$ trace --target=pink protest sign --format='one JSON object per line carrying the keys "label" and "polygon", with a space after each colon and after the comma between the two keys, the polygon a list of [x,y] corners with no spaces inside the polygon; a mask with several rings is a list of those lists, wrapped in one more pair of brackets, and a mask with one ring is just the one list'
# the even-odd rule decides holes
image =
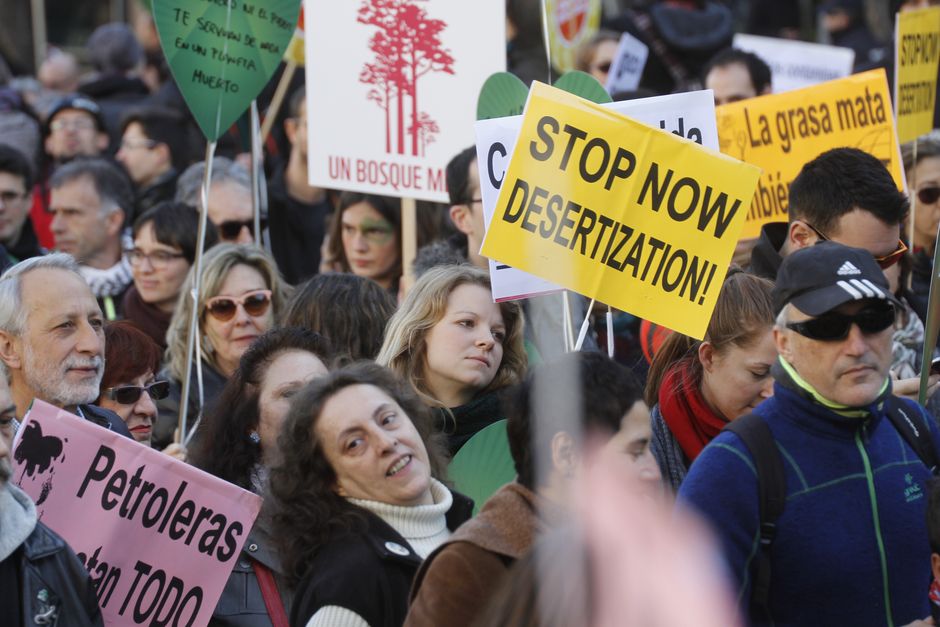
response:
{"label": "pink protest sign", "polygon": [[190,466],[41,401],[36,400],[17,435],[13,453],[15,482],[36,501],[39,518],[67,541],[89,570],[106,625],[151,625],[206,626],[262,503],[259,497]]}

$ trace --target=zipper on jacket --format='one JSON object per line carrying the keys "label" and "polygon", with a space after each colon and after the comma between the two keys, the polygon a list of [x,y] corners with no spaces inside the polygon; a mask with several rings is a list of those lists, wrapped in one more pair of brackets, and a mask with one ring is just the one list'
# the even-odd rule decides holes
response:
{"label": "zipper on jacket", "polygon": [[880,561],[886,617],[888,627],[894,627],[891,608],[886,558],[880,524],[877,499],[869,457],[861,439],[862,428],[855,433],[855,442],[863,462],[868,490]]}

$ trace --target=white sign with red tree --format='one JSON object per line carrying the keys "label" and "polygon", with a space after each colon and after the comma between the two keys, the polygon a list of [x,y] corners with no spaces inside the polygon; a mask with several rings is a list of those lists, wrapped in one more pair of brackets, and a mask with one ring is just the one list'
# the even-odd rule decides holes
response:
{"label": "white sign with red tree", "polygon": [[459,151],[474,144],[473,128],[478,93],[489,74],[505,70],[505,0],[476,0],[472,3],[436,0],[305,0],[308,139],[308,164],[310,183],[323,187],[447,202],[444,166]]}

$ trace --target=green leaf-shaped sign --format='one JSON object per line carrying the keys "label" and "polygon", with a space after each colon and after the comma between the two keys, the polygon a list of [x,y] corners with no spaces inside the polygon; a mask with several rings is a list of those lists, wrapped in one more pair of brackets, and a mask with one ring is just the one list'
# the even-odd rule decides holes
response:
{"label": "green leaf-shaped sign", "polygon": [[456,490],[474,500],[474,515],[478,512],[488,498],[494,494],[499,488],[515,479],[515,468],[509,447],[506,429],[506,420],[502,419],[488,426],[476,434],[459,449],[448,467],[448,476]]}
{"label": "green leaf-shaped sign", "polygon": [[609,94],[603,86],[592,76],[582,71],[569,71],[561,76],[552,86],[562,90],[599,104],[610,103],[612,100]]}
{"label": "green leaf-shaped sign", "polygon": [[153,15],[163,49],[173,76],[202,131],[209,141],[215,141],[245,110],[266,84],[277,68],[296,27],[301,0],[153,0]]}
{"label": "green leaf-shaped sign", "polygon": [[516,76],[507,72],[499,72],[491,75],[485,81],[478,97],[477,112],[477,119],[482,120],[522,114],[528,95],[528,87]]}

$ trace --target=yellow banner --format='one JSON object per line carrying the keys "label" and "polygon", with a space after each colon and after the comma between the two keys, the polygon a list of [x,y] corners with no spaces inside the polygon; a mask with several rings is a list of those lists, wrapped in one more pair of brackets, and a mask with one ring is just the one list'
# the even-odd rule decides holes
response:
{"label": "yellow banner", "polygon": [[576,52],[580,44],[592,37],[598,30],[601,18],[601,0],[544,0],[543,8],[546,19],[552,65],[562,73],[575,69],[575,60]]}
{"label": "yellow banner", "polygon": [[540,83],[533,83],[520,131],[481,254],[698,339],[704,335],[760,173],[758,169],[702,147],[690,141],[640,123],[591,102]]}
{"label": "yellow banner", "polygon": [[885,71],[879,69],[789,92],[740,101],[716,108],[719,141],[722,152],[735,158],[759,166],[763,171],[741,237],[757,237],[764,223],[787,221],[789,185],[805,164],[827,150],[838,147],[855,147],[874,155],[885,164],[900,189],[904,189],[898,144]]}
{"label": "yellow banner", "polygon": [[895,87],[897,114],[897,130],[900,143],[908,142],[932,130],[936,101],[938,62],[940,55],[940,7],[897,13],[895,63],[896,72]]}

